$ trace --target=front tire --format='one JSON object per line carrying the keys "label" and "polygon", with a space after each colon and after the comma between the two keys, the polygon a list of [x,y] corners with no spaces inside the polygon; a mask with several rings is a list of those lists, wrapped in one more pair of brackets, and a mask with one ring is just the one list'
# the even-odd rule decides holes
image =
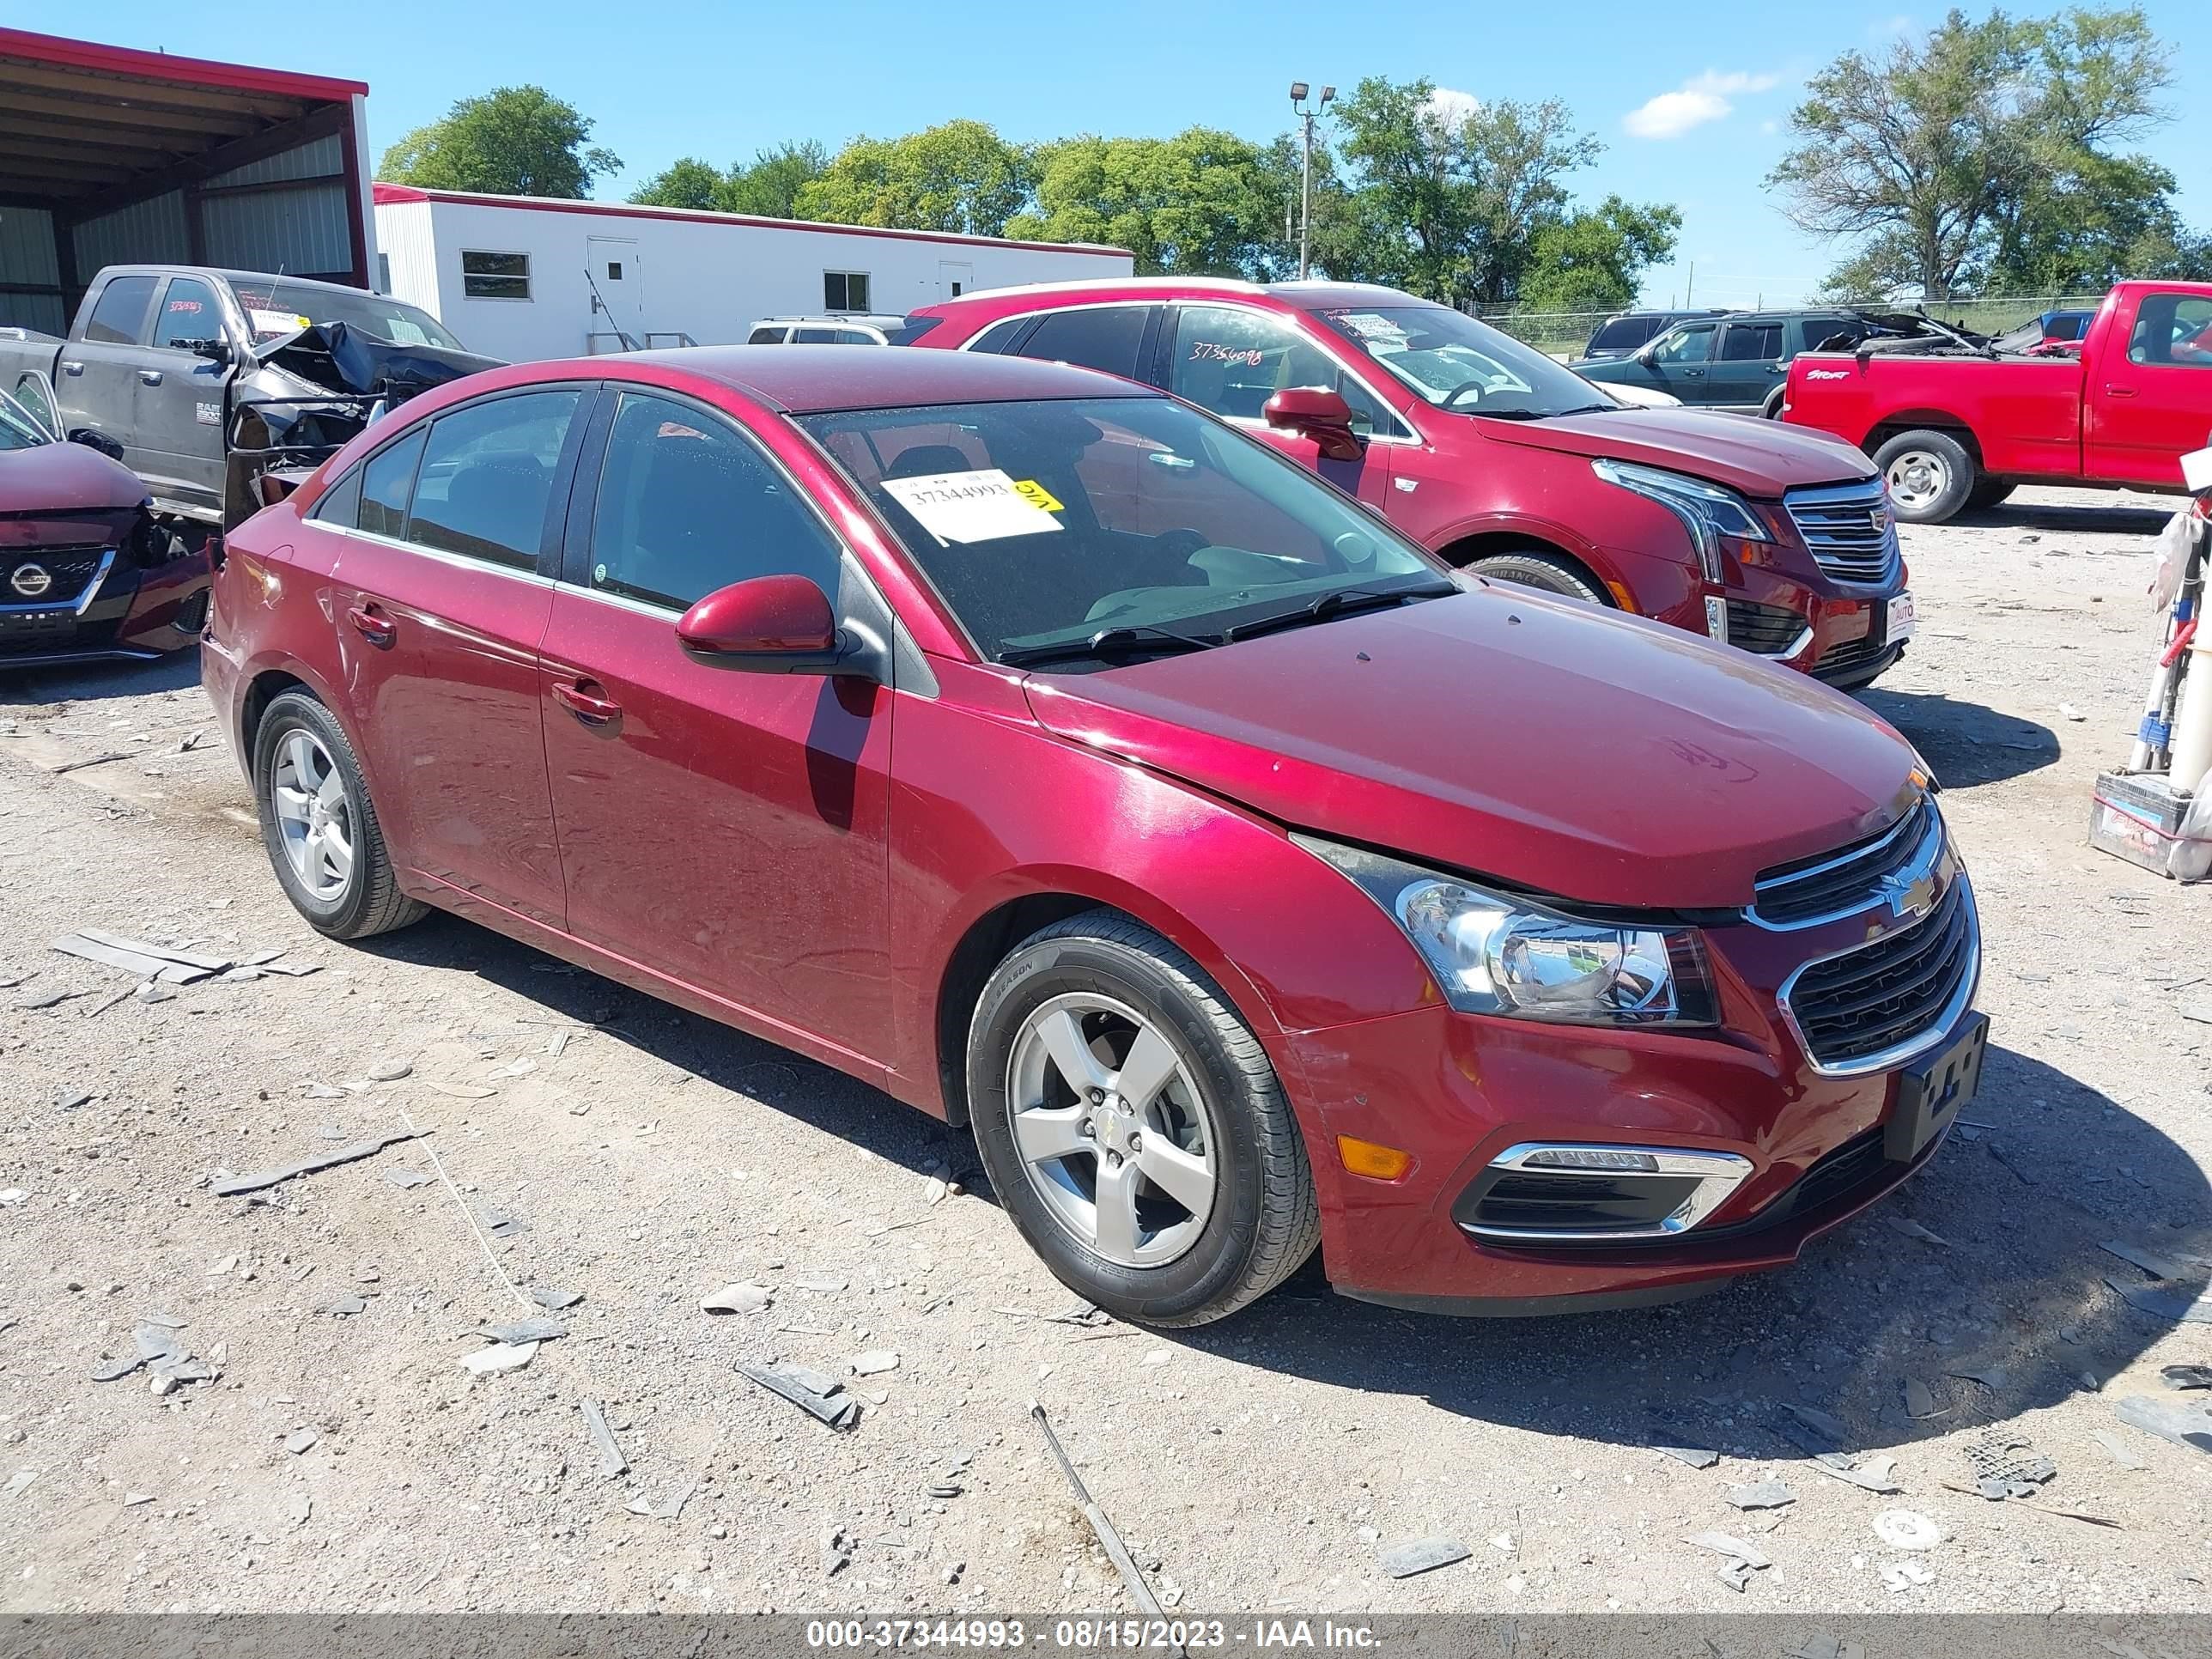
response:
{"label": "front tire", "polygon": [[1474,561],[1467,567],[1472,573],[1497,580],[1527,586],[1562,597],[1576,599],[1603,607],[1613,604],[1606,590],[1584,571],[1564,557],[1531,549],[1495,555]]}
{"label": "front tire", "polygon": [[1981,481],[1980,468],[1965,447],[1944,432],[1916,429],[1892,437],[1875,452],[1875,461],[1887,484],[1896,518],[1904,523],[1943,523],[1966,507]]}
{"label": "front tire", "polygon": [[2017,486],[2013,481],[1984,477],[1969,494],[1966,505],[1968,510],[1979,511],[1994,507],[2001,504],[2012,495]]}
{"label": "front tire", "polygon": [[971,1023],[966,1059],[970,1115],[982,1160],[1003,1205],[1026,1241],[1061,1282],[1101,1308],[1132,1322],[1169,1328],[1200,1325],[1224,1317],[1271,1290],[1303,1264],[1319,1240],[1319,1215],[1303,1136],[1261,1044],[1200,967],[1165,939],[1125,915],[1097,909],[1039,930],[1007,956],[984,988]]}
{"label": "front tire", "polygon": [[427,908],[402,894],[358,761],[343,730],[325,706],[307,693],[285,691],[270,702],[254,733],[253,774],[262,836],[279,881],[295,908],[318,932],[349,941],[393,930],[421,919]]}

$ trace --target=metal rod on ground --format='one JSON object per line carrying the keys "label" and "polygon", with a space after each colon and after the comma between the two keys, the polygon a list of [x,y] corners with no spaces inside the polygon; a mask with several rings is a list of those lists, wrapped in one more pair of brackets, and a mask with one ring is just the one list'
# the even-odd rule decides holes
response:
{"label": "metal rod on ground", "polygon": [[1042,1402],[1032,1402],[1030,1409],[1088,1521],[1142,1612],[1148,1618],[1164,1617],[1164,1612],[1115,1528],[1092,1498],[1072,1463],[1049,1422]]}

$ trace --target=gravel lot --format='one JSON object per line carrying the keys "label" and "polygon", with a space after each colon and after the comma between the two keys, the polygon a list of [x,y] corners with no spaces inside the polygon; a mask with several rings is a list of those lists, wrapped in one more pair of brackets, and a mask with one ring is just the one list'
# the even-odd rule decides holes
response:
{"label": "gravel lot", "polygon": [[[2203,1401],[2161,1387],[2161,1364],[2212,1362],[2212,1328],[2138,1312],[2106,1285],[2152,1282],[2100,1243],[2128,1240],[2165,1258],[2212,1257],[2212,886],[2182,890],[2083,846],[2093,773],[2124,757],[2148,667],[2149,541],[2170,503],[2035,490],[2005,509],[1906,538],[1924,636],[1869,699],[1939,770],[1984,908],[1993,1045],[1980,1098],[1929,1172],[1783,1271],[1668,1310],[1534,1322],[1437,1322],[1336,1299],[1316,1265],[1244,1316],[1172,1337],[1064,1319],[1072,1304],[983,1194],[969,1141],[854,1082],[443,917],[358,949],[316,939],[282,900],[189,661],[0,682],[0,1610],[1127,1610],[1025,1407],[1038,1398],[1169,1605],[1195,1611],[2207,1611],[2212,1456],[2121,1423],[2118,1396]],[[47,949],[79,926],[320,965],[312,976],[204,982],[106,1006],[131,977]],[[837,1374],[868,1350],[895,1352],[896,1368],[846,1380],[867,1407],[855,1431],[835,1435],[732,1369],[775,1355]],[[459,1366],[478,1326],[543,1313],[512,1285],[581,1292],[526,1369],[477,1378]],[[162,1393],[146,1371],[96,1383],[153,1313],[216,1375]],[[210,1182],[414,1127],[434,1134],[248,1197],[216,1197]],[[2057,1465],[2031,1502],[1978,1496],[1968,1448],[2014,1439]],[[1822,1444],[1785,1404],[1838,1420],[1844,1452],[1894,1459],[1888,1496],[1837,1479],[1777,1426]],[[1771,1564],[1736,1590],[1687,1535],[1713,1528],[1752,1540]],[[1459,1540],[1470,1559],[1399,1581],[1377,1551],[1429,1534]],[[1923,1553],[1891,1549],[1871,1522],[1897,1507],[1929,1517],[1942,1538]],[[769,1292],[764,1310],[708,1316],[699,1299],[735,1281]],[[599,1401],[629,1468],[604,1474],[581,1401]],[[1772,1476],[1795,1501],[1741,1512],[1729,1492]],[[1652,1449],[1656,1440],[1723,1454],[1701,1469]]]}

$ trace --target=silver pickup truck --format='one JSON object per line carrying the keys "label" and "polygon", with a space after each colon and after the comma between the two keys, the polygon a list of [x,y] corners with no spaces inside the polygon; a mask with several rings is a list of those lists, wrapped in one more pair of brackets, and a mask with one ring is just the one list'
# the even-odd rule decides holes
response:
{"label": "silver pickup truck", "polygon": [[0,386],[64,433],[96,432],[120,447],[119,459],[147,483],[157,514],[214,526],[223,521],[227,470],[235,417],[249,407],[345,389],[316,369],[328,355],[300,347],[303,330],[312,347],[334,333],[380,347],[416,349],[459,367],[488,365],[492,360],[470,358],[438,320],[416,307],[356,289],[309,280],[203,267],[134,265],[104,268],[88,289],[65,340],[21,329],[0,329]]}

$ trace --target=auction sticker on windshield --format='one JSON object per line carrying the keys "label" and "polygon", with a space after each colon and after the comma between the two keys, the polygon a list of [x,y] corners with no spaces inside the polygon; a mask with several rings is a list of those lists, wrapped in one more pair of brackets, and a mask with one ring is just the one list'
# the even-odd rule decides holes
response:
{"label": "auction sticker on windshield", "polygon": [[1388,318],[1370,313],[1334,312],[1329,313],[1331,318],[1364,340],[1389,344],[1403,345],[1410,337],[1407,330]]}
{"label": "auction sticker on windshield", "polygon": [[1062,526],[1045,504],[1060,505],[1031,480],[1018,483],[1000,469],[988,468],[956,473],[883,480],[880,487],[941,543],[967,544],[1061,531]]}

